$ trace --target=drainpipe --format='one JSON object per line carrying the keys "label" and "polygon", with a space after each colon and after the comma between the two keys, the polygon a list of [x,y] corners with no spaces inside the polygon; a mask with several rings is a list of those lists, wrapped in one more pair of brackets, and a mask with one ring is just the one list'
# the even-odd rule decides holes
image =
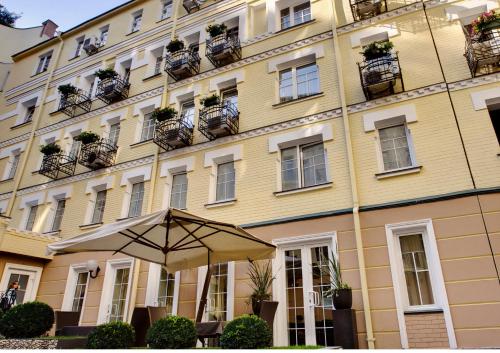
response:
{"label": "drainpipe", "polygon": [[35,133],[39,126],[41,121],[42,112],[45,107],[45,103],[50,84],[53,78],[56,67],[57,68],[62,50],[64,45],[64,42],[62,38],[62,34],[58,34],[57,38],[60,42],[55,59],[49,72],[41,98],[40,97],[39,109],[36,109],[33,119],[33,124],[28,141],[20,167],[16,174],[12,195],[9,201],[6,212],[6,217],[11,217],[12,210],[18,189],[28,161],[35,137]]}
{"label": "drainpipe", "polygon": [[354,229],[356,241],[356,245],[363,303],[368,349],[375,349],[375,339],[373,333],[369,296],[366,273],[362,236],[359,212],[359,201],[355,168],[349,120],[347,110],[343,73],[340,51],[336,26],[335,13],[335,0],[331,0],[332,12],[332,20],[333,48],[335,55],[336,67],[338,78],[338,83],[344,129],[344,136],[346,143],[346,148],[348,160],[351,189],[353,205],[353,213]]}

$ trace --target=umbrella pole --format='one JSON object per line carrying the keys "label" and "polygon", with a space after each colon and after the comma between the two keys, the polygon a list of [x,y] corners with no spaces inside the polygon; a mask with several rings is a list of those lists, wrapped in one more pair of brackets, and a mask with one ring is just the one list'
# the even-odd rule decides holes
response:
{"label": "umbrella pole", "polygon": [[213,271],[213,265],[210,264],[210,251],[209,253],[208,260],[207,271],[202,291],[200,299],[199,306],[196,317],[196,323],[202,322],[203,314],[207,301],[207,297],[210,283],[210,281]]}

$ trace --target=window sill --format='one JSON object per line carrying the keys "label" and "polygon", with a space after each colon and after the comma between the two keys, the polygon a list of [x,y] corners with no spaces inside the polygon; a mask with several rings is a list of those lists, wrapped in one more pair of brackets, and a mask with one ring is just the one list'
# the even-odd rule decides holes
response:
{"label": "window sill", "polygon": [[403,168],[395,170],[388,171],[375,174],[376,178],[380,180],[381,179],[383,179],[397,176],[411,174],[418,173],[422,170],[422,166],[413,166],[411,167]]}
{"label": "window sill", "polygon": [[156,22],[156,23],[160,23],[166,21],[170,19],[172,19],[172,17],[170,16],[168,17],[166,17],[162,19],[160,19],[157,21]]}
{"label": "window sill", "polygon": [[299,28],[304,27],[316,21],[316,19],[312,19],[302,23],[294,25],[290,27],[276,31],[275,34],[280,34],[288,32]]}
{"label": "window sill", "polygon": [[42,235],[49,236],[60,237],[60,230],[56,231],[53,231],[43,232]]}
{"label": "window sill", "polygon": [[274,195],[278,197],[287,195],[300,193],[312,191],[320,189],[330,188],[333,186],[333,182],[329,182],[325,183],[312,186],[304,187],[290,190],[275,192],[274,191]]}
{"label": "window sill", "polygon": [[81,56],[79,55],[73,57],[69,59],[68,60],[68,61],[72,61],[79,58]]}
{"label": "window sill", "polygon": [[116,219],[117,222],[131,219],[139,217],[143,216],[141,215],[143,214],[137,216],[133,216],[129,217],[129,216],[122,218]]}
{"label": "window sill", "polygon": [[404,311],[404,315],[414,315],[423,314],[438,313],[442,313],[443,311],[444,310],[438,307],[423,307],[421,308],[415,308],[407,309]]}
{"label": "window sill", "polygon": [[81,230],[85,230],[97,228],[103,225],[103,222],[98,222],[100,223],[87,224],[83,225],[79,225],[79,227]]}
{"label": "window sill", "polygon": [[35,78],[33,77],[39,76],[43,74],[48,72],[48,70],[45,70],[40,72],[33,74],[35,75],[30,76],[30,78]]}
{"label": "window sill", "polygon": [[129,36],[134,34],[140,31],[140,29],[138,30],[136,30],[129,33],[124,36]]}
{"label": "window sill", "polygon": [[233,205],[235,204],[237,200],[236,199],[232,199],[230,200],[220,201],[212,203],[206,204],[205,203],[205,208],[214,208],[228,206]]}
{"label": "window sill", "polygon": [[143,81],[147,81],[155,78],[160,77],[162,76],[162,72],[159,72],[159,73],[145,77],[144,79],[143,77]]}
{"label": "window sill", "polygon": [[10,179],[6,179],[0,180],[0,184],[3,183],[7,183],[14,180],[14,178],[8,178]]}
{"label": "window sill", "polygon": [[154,141],[152,140],[154,139],[149,139],[147,140],[141,141],[130,145],[130,148],[134,148],[148,144]]}
{"label": "window sill", "polygon": [[9,128],[12,130],[13,130],[24,127],[25,126],[27,126],[32,123],[32,120],[26,122],[24,122],[20,124],[15,125]]}
{"label": "window sill", "polygon": [[324,96],[324,93],[323,92],[319,92],[305,97],[297,98],[284,102],[277,103],[272,105],[273,108],[278,108],[305,101],[323,96]]}

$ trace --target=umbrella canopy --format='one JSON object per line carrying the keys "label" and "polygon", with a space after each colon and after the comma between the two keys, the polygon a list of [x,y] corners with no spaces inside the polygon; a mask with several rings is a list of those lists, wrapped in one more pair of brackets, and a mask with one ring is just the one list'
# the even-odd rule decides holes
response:
{"label": "umbrella canopy", "polygon": [[275,246],[257,238],[235,225],[208,220],[177,209],[168,209],[140,217],[132,218],[105,225],[94,231],[82,234],[75,237],[48,245],[48,254],[60,254],[80,252],[105,251],[112,251],[122,253],[136,258],[163,265],[170,272],[212,264],[249,259],[256,260],[272,258],[275,252]]}

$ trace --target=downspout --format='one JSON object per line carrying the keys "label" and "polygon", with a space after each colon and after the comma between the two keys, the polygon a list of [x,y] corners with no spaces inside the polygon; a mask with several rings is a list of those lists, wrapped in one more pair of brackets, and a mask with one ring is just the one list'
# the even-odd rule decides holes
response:
{"label": "downspout", "polygon": [[36,109],[33,119],[33,124],[28,141],[27,146],[24,152],[24,157],[20,166],[20,168],[16,174],[12,195],[9,201],[6,212],[6,216],[11,217],[13,207],[17,192],[26,168],[35,137],[35,133],[40,125],[42,113],[45,107],[45,103],[50,84],[53,78],[56,69],[58,65],[61,54],[64,44],[62,37],[62,34],[57,36],[60,43],[51,69],[50,69],[42,95],[40,99],[39,109]]}
{"label": "downspout", "polygon": [[332,19],[331,23],[333,40],[333,48],[335,57],[339,91],[344,129],[344,135],[348,160],[349,170],[353,207],[353,218],[360,279],[367,339],[368,349],[375,349],[375,339],[373,333],[373,329],[371,315],[371,311],[367,281],[362,236],[359,212],[359,201],[355,168],[349,120],[347,111],[347,107],[345,93],[343,70],[341,62],[340,48],[338,39],[335,16],[335,0],[331,0],[332,12]]}

